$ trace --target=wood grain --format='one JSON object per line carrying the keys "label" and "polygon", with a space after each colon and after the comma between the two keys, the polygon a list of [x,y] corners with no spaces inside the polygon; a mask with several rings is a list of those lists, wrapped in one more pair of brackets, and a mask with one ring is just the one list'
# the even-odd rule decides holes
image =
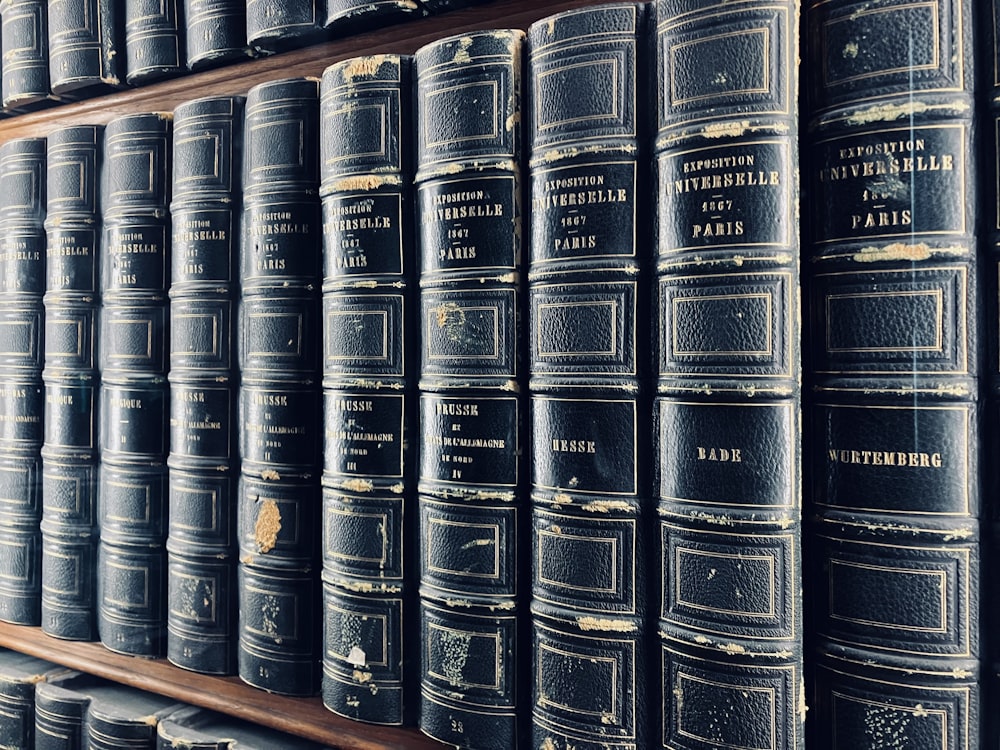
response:
{"label": "wood grain", "polygon": [[222,677],[203,675],[178,668],[164,659],[150,659],[113,653],[99,643],[60,640],[43,633],[40,628],[0,623],[0,645],[80,671],[267,726],[342,750],[440,750],[443,746],[421,734],[418,730],[370,725],[339,717],[326,709],[319,697],[303,698],[280,696],[249,686],[237,677]]}

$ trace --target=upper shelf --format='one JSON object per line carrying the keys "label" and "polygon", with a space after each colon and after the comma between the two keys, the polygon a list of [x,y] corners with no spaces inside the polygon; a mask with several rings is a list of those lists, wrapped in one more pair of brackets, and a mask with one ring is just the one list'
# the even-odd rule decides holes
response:
{"label": "upper shelf", "polygon": [[104,124],[121,115],[157,111],[172,111],[179,103],[206,96],[244,94],[254,85],[281,78],[299,76],[320,76],[329,65],[354,56],[384,53],[411,54],[423,45],[444,37],[476,30],[495,28],[527,28],[532,22],[558,12],[595,4],[592,0],[495,0],[486,4],[401,23],[291,51],[185,75],[137,87],[0,120],[0,144],[16,137],[43,137],[56,128],[84,124]]}

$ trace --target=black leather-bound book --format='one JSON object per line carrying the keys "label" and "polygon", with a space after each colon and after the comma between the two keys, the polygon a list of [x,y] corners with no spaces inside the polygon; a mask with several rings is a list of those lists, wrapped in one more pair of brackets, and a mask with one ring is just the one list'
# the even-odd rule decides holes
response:
{"label": "black leather-bound book", "polygon": [[46,215],[44,227],[47,235],[43,380],[45,388],[44,437],[42,448],[42,566],[41,625],[43,632],[56,637],[77,640],[96,640],[96,594],[98,430],[97,324],[100,296],[98,264],[101,218],[99,181],[103,149],[103,126],[84,125],[59,128],[47,136]]}
{"label": "black leather-bound book", "polygon": [[657,0],[656,138],[658,382],[654,414],[657,457],[660,677],[660,746],[693,750],[727,747],[802,748],[804,731],[801,506],[800,356],[797,103],[798,2]]}
{"label": "black leather-bound book", "polygon": [[325,27],[325,0],[248,0],[246,4],[246,26],[247,42],[258,53],[269,54],[307,45],[325,39],[328,33]]}
{"label": "black leather-bound book", "polygon": [[170,403],[169,441],[167,659],[179,666],[203,673],[228,674],[235,672],[236,614],[235,500],[239,470],[237,400],[239,382],[235,339],[240,230],[244,97],[221,96],[190,100],[174,109],[172,193],[171,197],[170,360],[169,379]]}
{"label": "black leather-bound book", "polygon": [[0,620],[21,624],[39,625],[41,588],[41,449],[43,441],[43,405],[44,401],[42,340],[46,241],[44,232],[46,143],[44,138],[17,138],[0,145]]}
{"label": "black leather-bound book", "polygon": [[52,100],[49,78],[49,43],[47,26],[48,4],[46,0],[3,0],[0,4],[0,22],[2,26],[0,37],[3,54],[1,91],[4,109],[21,111],[43,106],[47,100]]}
{"label": "black leather-bound book", "polygon": [[48,71],[50,87],[54,94],[78,97],[92,95],[122,87],[125,83],[124,0],[51,0],[48,4]]}
{"label": "black leather-bound book", "polygon": [[157,750],[157,725],[169,716],[183,709],[185,705],[166,697],[112,682],[92,675],[64,669],[61,674],[53,675],[35,686],[35,750],[120,750],[126,748],[137,750]]}
{"label": "black leather-bound book", "polygon": [[181,74],[187,70],[185,46],[186,32],[183,0],[123,0],[125,9],[125,21],[124,28],[125,38],[126,82],[132,86],[153,80]]}
{"label": "black leather-bound book", "polygon": [[324,24],[331,33],[339,36],[389,24],[404,21],[409,18],[415,18],[426,15],[426,11],[419,2],[411,0],[331,0],[325,0],[325,17]]}
{"label": "black leather-bound book", "polygon": [[527,463],[524,458],[527,403],[522,310],[522,83],[524,32],[501,29],[445,38],[422,47],[415,55],[417,128],[415,188],[420,258],[420,342],[419,415],[421,452],[418,473],[420,553],[421,729],[433,738],[461,747],[508,749],[528,745],[529,663],[527,547]]}
{"label": "black leather-bound book", "polygon": [[193,706],[185,706],[166,716],[157,725],[157,750],[173,750],[177,748],[192,750],[323,750],[325,748],[314,742],[213,711]]}
{"label": "black leather-bound book", "polygon": [[118,116],[106,125],[101,186],[103,225],[100,262],[102,299],[98,348],[101,377],[99,433],[100,464],[99,481],[98,629],[101,642],[113,651],[147,657],[162,656],[165,647],[166,585],[167,436],[168,402],[167,366],[168,316],[167,291],[170,265],[170,233],[171,117],[160,112]]}
{"label": "black leather-bound book", "polygon": [[540,19],[528,29],[528,119],[531,221],[528,275],[531,412],[532,588],[533,746],[647,748],[648,727],[650,635],[645,591],[652,535],[650,463],[651,345],[649,309],[653,262],[648,171],[649,36],[646,4],[625,3],[584,8]]}
{"label": "black leather-bound book", "polygon": [[319,80],[311,78],[280,79],[253,87],[247,94],[244,133],[242,239],[240,257],[241,298],[238,328],[240,453],[242,461],[237,503],[239,627],[237,667],[239,676],[249,684],[277,693],[308,696],[318,689],[320,610],[320,499],[321,401],[319,374],[319,309],[322,233],[319,195]]}
{"label": "black leather-bound book", "polygon": [[35,748],[35,691],[38,683],[64,672],[64,668],[42,659],[9,650],[1,650],[0,655],[0,744],[5,747],[16,748]]}
{"label": "black leather-bound book", "polygon": [[326,69],[321,83],[321,196],[324,219],[323,284],[323,394],[324,412],[323,501],[323,701],[330,710],[347,717],[382,724],[409,724],[415,716],[418,642],[417,636],[415,531],[416,387],[416,245],[412,222],[412,60],[407,56],[384,55],[349,59]]}
{"label": "black leather-bound book", "polygon": [[982,363],[977,227],[979,223],[974,143],[973,1],[945,0],[917,3],[809,0],[805,5],[804,89],[808,96],[808,141],[803,143],[806,235],[809,241],[807,276],[809,495],[811,513],[809,589],[815,635],[809,717],[811,747],[871,747],[875,730],[897,747],[963,749],[980,748],[982,712],[980,598],[981,433],[980,370]]}
{"label": "black leather-bound book", "polygon": [[186,64],[189,69],[194,70],[224,63],[229,63],[248,58],[253,54],[247,42],[247,26],[246,22],[247,4],[242,0],[184,0],[184,6]]}

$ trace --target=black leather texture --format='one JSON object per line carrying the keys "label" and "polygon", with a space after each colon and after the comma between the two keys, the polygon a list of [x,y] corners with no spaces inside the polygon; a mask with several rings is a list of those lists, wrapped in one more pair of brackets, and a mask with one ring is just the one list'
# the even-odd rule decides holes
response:
{"label": "black leather texture", "polygon": [[528,29],[530,236],[528,311],[531,432],[532,747],[632,749],[647,747],[651,737],[649,707],[654,705],[646,586],[652,534],[650,465],[652,336],[647,336],[653,263],[648,175],[649,110],[651,68],[649,4],[626,3],[588,7],[540,19]]}
{"label": "black leather texture", "polygon": [[[942,0],[923,4],[885,3],[878,7],[842,0],[805,3],[805,34],[812,40],[804,64],[809,107],[803,174],[809,262],[809,396],[805,430],[811,437],[809,498],[814,521],[810,537],[815,676],[810,688],[812,734],[818,748],[852,747],[869,735],[875,716],[893,743],[914,747],[971,748],[987,742],[980,732],[982,658],[980,605],[983,419],[980,386],[983,287],[979,278],[975,166],[973,2]],[[910,708],[918,705],[934,719],[910,723]]]}
{"label": "black leather texture", "polygon": [[184,0],[184,28],[186,63],[189,70],[198,70],[217,65],[237,62],[252,56],[253,52],[247,41],[247,3],[234,0]]}
{"label": "black leather texture", "polygon": [[125,21],[124,28],[126,71],[126,82],[131,85],[139,85],[150,81],[183,73],[186,69],[184,5],[180,0],[123,0],[125,7]]}
{"label": "black leather texture", "polygon": [[523,210],[522,197],[524,32],[502,29],[446,38],[426,45],[416,52],[416,206],[420,255],[419,364],[421,454],[418,472],[420,556],[421,730],[440,741],[471,749],[528,747],[528,650],[527,507],[525,322],[519,308],[523,293]]}
{"label": "black leather texture", "polygon": [[126,70],[124,18],[124,0],[55,0],[48,4],[48,74],[52,94],[79,97],[104,93],[125,86]]}
{"label": "black leather texture", "polygon": [[802,463],[800,338],[798,92],[798,3],[717,2],[713,0],[659,0],[656,5],[657,107],[656,161],[658,229],[657,342],[659,377],[654,411],[659,528],[658,603],[662,705],[657,746],[697,750],[729,746],[803,748],[805,717],[803,637],[801,505]]}
{"label": "black leather texture", "polygon": [[318,690],[319,677],[320,586],[319,582],[321,401],[319,362],[319,307],[322,234],[319,192],[319,80],[312,78],[290,78],[261,84],[248,91],[244,121],[242,236],[240,246],[240,300],[237,353],[241,376],[237,410],[241,475],[237,497],[239,624],[236,671],[248,683],[280,694],[311,695]]}
{"label": "black leather texture", "polygon": [[162,656],[165,648],[167,468],[169,397],[166,375],[168,369],[170,234],[169,220],[172,118],[159,112],[116,117],[105,127],[101,195],[103,234],[101,249],[101,328],[98,347],[101,372],[99,418],[100,472],[99,476],[98,631],[101,642],[113,651],[142,656]]}
{"label": "black leather texture", "polygon": [[415,238],[413,224],[412,57],[405,56],[353,57],[326,69],[321,84],[321,196],[324,218],[323,285],[323,553],[324,648],[322,690],[324,704],[336,714],[363,721],[395,725],[415,722],[418,684],[416,497],[416,401],[418,334],[413,328],[417,291]]}
{"label": "black leather texture", "polygon": [[239,261],[244,97],[218,96],[189,101],[175,108],[171,207],[172,260],[169,293],[170,302],[169,381],[170,407],[168,464],[171,478],[169,494],[167,657],[173,664],[202,673],[230,674],[236,671],[236,491],[239,469],[237,408],[239,380],[236,346],[237,274]]}

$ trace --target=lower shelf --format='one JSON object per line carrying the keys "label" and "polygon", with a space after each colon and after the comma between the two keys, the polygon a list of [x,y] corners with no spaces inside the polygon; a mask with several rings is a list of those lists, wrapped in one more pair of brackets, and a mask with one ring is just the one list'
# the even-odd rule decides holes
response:
{"label": "lower shelf", "polygon": [[94,642],[65,641],[46,635],[40,628],[0,623],[0,646],[50,661],[66,667],[261,724],[342,750],[440,750],[443,746],[421,734],[417,729],[384,727],[355,722],[332,713],[324,707],[319,697],[297,698],[277,695],[249,686],[238,678],[203,675],[178,668],[164,659],[149,659],[117,654]]}

